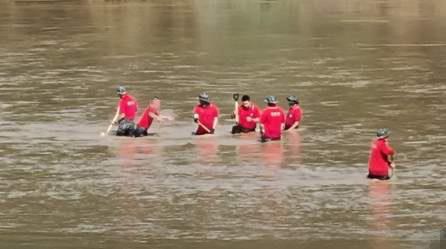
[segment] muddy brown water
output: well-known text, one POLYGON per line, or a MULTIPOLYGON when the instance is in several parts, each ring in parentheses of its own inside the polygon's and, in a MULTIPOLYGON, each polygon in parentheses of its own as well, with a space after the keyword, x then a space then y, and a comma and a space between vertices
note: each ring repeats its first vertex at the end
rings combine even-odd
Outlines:
POLYGON ((0 1, 0 248, 360 248, 428 248, 446 225, 445 199, 446 117, 446 2, 431 0, 388 0, 218 1, 0 1), (247 93, 262 107, 264 95, 276 95, 284 108, 288 94, 299 95, 304 113, 304 122, 298 132, 287 134, 280 143, 259 144, 255 135, 229 136, 233 92, 247 93), (159 135, 138 139, 99 136, 113 116, 117 100, 114 91, 117 84, 124 84, 144 107, 154 95, 161 97, 163 111, 176 115, 176 120, 152 128, 159 135), (398 152, 396 178, 389 182, 371 182, 365 179, 369 145, 378 127, 388 127, 392 130, 391 143, 398 152), (222 113, 217 133, 214 137, 192 137, 191 111, 200 91, 207 91, 222 113))

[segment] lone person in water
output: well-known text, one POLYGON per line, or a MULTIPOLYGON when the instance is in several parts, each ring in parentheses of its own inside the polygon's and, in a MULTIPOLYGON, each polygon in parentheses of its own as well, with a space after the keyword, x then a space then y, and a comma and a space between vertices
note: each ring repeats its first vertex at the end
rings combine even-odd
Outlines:
POLYGON ((120 99, 117 106, 117 110, 114 118, 112 122, 113 124, 117 124, 118 128, 116 134, 118 136, 133 136, 135 128, 135 124, 134 121, 138 107, 138 104, 135 98, 127 93, 126 89, 122 86, 118 86, 117 90, 117 94, 120 99))
POLYGON ((236 119, 236 125, 232 127, 232 134, 243 133, 254 132, 260 119, 260 110, 255 104, 251 102, 249 95, 243 95, 241 99, 241 106, 238 106, 237 111, 234 115, 236 119))
POLYGON ((393 161, 393 157, 395 153, 394 149, 390 146, 388 138, 390 134, 390 130, 386 128, 382 128, 377 130, 377 138, 372 141, 371 149, 368 163, 369 173, 367 177, 370 179, 388 180, 392 177, 395 166, 393 161))
POLYGON ((281 140, 281 133, 284 127, 285 118, 285 114, 281 107, 277 106, 277 101, 276 97, 272 96, 268 96, 265 98, 265 102, 268 106, 263 109, 260 119, 261 142, 265 142, 269 140, 281 140))
POLYGON ((160 112, 160 106, 161 102, 159 98, 158 97, 154 97, 144 111, 139 120, 134 135, 136 137, 147 136, 148 134, 147 130, 151 127, 154 119, 158 122, 162 122, 164 120, 173 120, 173 118, 168 116, 161 115, 160 112))
POLYGON ((194 135, 214 134, 215 129, 218 123, 219 110, 217 106, 209 101, 209 97, 207 93, 203 92, 198 97, 199 104, 194 107, 193 113, 193 118, 194 122, 198 125, 194 135))
POLYGON ((302 109, 300 107, 298 98, 295 96, 289 96, 285 99, 287 99, 289 105, 289 109, 287 113, 285 124, 285 130, 290 130, 290 131, 298 128, 302 119, 303 113, 302 109))

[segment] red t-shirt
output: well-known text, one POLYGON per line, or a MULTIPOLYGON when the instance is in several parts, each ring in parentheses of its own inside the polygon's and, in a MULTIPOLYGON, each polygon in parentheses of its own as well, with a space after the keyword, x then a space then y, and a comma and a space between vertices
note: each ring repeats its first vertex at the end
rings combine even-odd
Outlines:
POLYGON ((120 109, 120 113, 123 113, 125 118, 128 120, 133 120, 135 117, 137 111, 138 105, 136 99, 130 95, 126 94, 120 99, 118 104, 120 109))
POLYGON ((138 123, 138 127, 144 128, 147 129, 150 127, 153 121, 153 119, 149 114, 149 113, 153 113, 157 115, 159 115, 159 112, 154 108, 149 105, 144 111, 138 123))
POLYGON ((389 145, 386 139, 375 139, 372 143, 371 148, 368 165, 369 163, 369 171, 372 175, 379 176, 388 176, 388 170, 390 163, 388 160, 388 156, 393 154, 395 153, 393 148, 389 145))
POLYGON ((273 107, 266 107, 262 112, 260 119, 260 123, 263 124, 264 128, 264 137, 267 138, 276 139, 280 139, 281 135, 281 126, 284 122, 285 120, 285 116, 284 112, 281 107, 275 106, 273 107))
MULTIPOLYGON (((206 127, 210 130, 213 128, 213 123, 215 118, 219 116, 219 111, 218 107, 214 104, 210 104, 205 106, 199 105, 195 106, 193 113, 199 115, 199 121, 206 127)), ((196 133, 198 135, 209 133, 206 131, 199 125, 197 128, 196 133)))
POLYGON ((239 106, 238 111, 239 121, 239 125, 244 128, 249 129, 255 129, 256 127, 256 122, 251 120, 252 121, 248 121, 247 118, 250 117, 253 119, 261 117, 260 116, 260 112, 259 108, 255 105, 251 105, 251 106, 247 108, 243 106, 239 106))
POLYGON ((295 105, 290 108, 289 109, 286 118, 285 125, 285 129, 289 129, 295 122, 300 122, 300 121, 302 118, 302 110, 299 105, 295 105))

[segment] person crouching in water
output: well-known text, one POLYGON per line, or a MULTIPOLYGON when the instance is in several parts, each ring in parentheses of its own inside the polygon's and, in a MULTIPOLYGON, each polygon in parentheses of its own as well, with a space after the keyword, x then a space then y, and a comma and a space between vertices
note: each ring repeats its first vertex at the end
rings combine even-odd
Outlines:
POLYGON ((118 103, 116 114, 111 123, 119 125, 116 134, 118 136, 133 136, 133 134, 135 129, 135 125, 134 121, 138 107, 138 104, 135 98, 127 93, 126 89, 122 86, 118 86, 117 90, 117 94, 120 99, 118 103))
POLYGON ((237 113, 234 113, 236 120, 236 125, 232 127, 232 134, 243 133, 254 132, 259 121, 260 115, 260 111, 258 107, 250 101, 250 97, 247 95, 243 95, 241 99, 242 105, 237 108, 237 113))
POLYGON ((273 96, 267 96, 265 99, 267 106, 262 112, 260 119, 261 142, 265 142, 269 140, 281 140, 281 133, 284 127, 285 118, 285 114, 283 110, 277 104, 277 99, 273 96))
POLYGON ((285 126, 285 130, 289 130, 290 131, 298 128, 302 119, 303 115, 303 111, 300 107, 298 98, 295 96, 289 96, 285 99, 287 99, 289 105, 289 109, 286 116, 285 126))
POLYGON ((154 120, 161 122, 164 120, 170 120, 174 119, 172 117, 164 116, 160 114, 160 100, 158 97, 154 97, 144 111, 139 120, 134 135, 136 137, 147 136, 148 134, 148 130, 151 126, 154 120))
POLYGON ((371 179, 387 180, 391 178, 395 165, 393 162, 393 157, 395 153, 394 149, 389 145, 388 136, 389 138, 390 133, 389 129, 385 128, 377 129, 377 138, 373 140, 371 147, 369 159, 368 163, 369 173, 367 177, 371 179))
POLYGON ((199 104, 195 106, 193 112, 193 116, 194 122, 198 124, 196 131, 192 134, 196 135, 213 134, 218 123, 219 110, 217 106, 209 101, 209 97, 207 93, 201 93, 198 97, 199 104))

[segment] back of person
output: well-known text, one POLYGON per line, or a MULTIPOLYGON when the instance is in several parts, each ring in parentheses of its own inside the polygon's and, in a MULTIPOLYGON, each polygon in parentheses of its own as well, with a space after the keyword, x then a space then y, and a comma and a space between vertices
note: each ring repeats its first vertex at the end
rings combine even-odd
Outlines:
POLYGON ((285 115, 283 109, 278 106, 267 106, 262 112, 262 114, 260 120, 261 123, 264 127, 264 132, 263 136, 266 138, 275 139, 280 139, 281 137, 281 132, 282 124, 284 123, 285 119, 285 115))
POLYGON ((134 120, 138 107, 138 105, 136 99, 132 96, 128 94, 126 94, 120 99, 119 104, 120 112, 124 114, 126 120, 134 120))
POLYGON ((388 175, 390 163, 387 156, 394 154, 394 150, 390 147, 385 139, 376 138, 378 139, 373 140, 370 153, 368 165, 369 165, 369 175, 374 176, 378 176, 387 177, 388 175))

